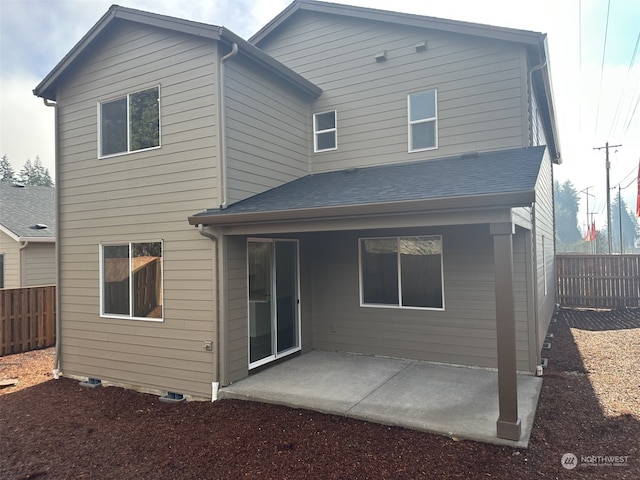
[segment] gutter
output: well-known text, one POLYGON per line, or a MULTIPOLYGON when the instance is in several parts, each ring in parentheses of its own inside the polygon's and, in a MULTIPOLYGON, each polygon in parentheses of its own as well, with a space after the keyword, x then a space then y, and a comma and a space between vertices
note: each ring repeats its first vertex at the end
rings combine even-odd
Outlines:
MULTIPOLYGON (((55 301, 56 323, 55 330, 56 338, 53 374, 54 379, 59 379, 61 367, 61 312, 61 289, 60 256, 60 228, 56 228, 55 235, 55 253, 56 275, 56 288, 55 301)), ((60 163, 59 160, 59 123, 57 103, 51 101, 43 97, 43 101, 46 106, 54 108, 54 148, 55 178, 57 183, 59 180, 60 163)), ((60 209, 60 188, 56 185, 55 194, 55 200, 56 226, 62 225, 59 221, 60 209)))
POLYGON ((274 222, 283 222, 300 220, 309 221, 317 219, 332 219, 348 217, 359 218, 363 216, 376 216, 388 214, 445 211, 464 209, 478 209, 482 208, 531 206, 535 199, 535 190, 495 194, 486 194, 393 202, 304 208, 283 210, 262 211, 239 213, 221 214, 217 211, 210 215, 201 214, 188 217, 189 225, 227 225, 274 222))
POLYGON ((236 56, 238 52, 238 45, 234 42, 232 45, 232 51, 221 58, 219 72, 219 99, 218 103, 219 133, 218 150, 220 162, 219 183, 222 202, 219 207, 222 209, 226 209, 228 205, 228 193, 226 137, 226 107, 224 82, 225 74, 225 70, 224 66, 226 61, 236 56))
POLYGON ((27 244, 31 242, 32 243, 55 243, 56 239, 55 237, 20 237, 17 239, 21 242, 25 242, 27 244))

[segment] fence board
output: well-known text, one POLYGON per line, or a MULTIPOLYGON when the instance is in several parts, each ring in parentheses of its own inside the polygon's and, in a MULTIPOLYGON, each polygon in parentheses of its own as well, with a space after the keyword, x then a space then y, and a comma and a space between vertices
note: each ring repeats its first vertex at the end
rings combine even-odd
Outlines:
POLYGON ((558 302, 561 306, 591 308, 627 308, 640 307, 640 255, 556 255, 556 263, 558 294, 558 302))
POLYGON ((0 289, 0 356, 49 347, 55 344, 55 323, 56 319, 55 296, 55 285, 34 287, 10 289, 0 289))

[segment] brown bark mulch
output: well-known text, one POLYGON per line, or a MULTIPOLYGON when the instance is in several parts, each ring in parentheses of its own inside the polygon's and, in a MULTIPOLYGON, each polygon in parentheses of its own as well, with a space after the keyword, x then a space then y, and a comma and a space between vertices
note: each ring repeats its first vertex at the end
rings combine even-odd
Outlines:
POLYGON ((585 478, 640 479, 640 311, 604 312, 561 310, 551 328, 551 349, 544 353, 549 358, 529 448, 522 450, 448 438, 297 409, 233 400, 171 404, 160 403, 157 397, 116 388, 85 389, 70 379, 51 380, 52 349, 0 358, 0 378, 18 378, 17 386, 0 389, 0 479, 353 479, 506 479, 585 478), (569 470, 560 461, 568 453, 575 455, 577 467, 569 470))

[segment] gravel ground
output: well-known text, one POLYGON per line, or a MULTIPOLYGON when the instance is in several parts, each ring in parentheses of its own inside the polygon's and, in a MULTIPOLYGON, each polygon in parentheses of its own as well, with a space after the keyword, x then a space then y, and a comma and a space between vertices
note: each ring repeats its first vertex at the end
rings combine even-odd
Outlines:
POLYGON ((548 479, 640 479, 640 311, 620 311, 610 312, 561 310, 551 328, 551 349, 544 353, 549 359, 529 449, 522 450, 448 438, 308 411, 242 401, 195 402, 172 405, 159 402, 157 397, 116 388, 84 389, 70 379, 51 380, 53 348, 0 358, 0 379, 18 378, 17 386, 0 389, 0 478, 5 479, 339 479, 548 479), (564 454, 575 454, 577 467, 565 469, 561 462, 564 454))

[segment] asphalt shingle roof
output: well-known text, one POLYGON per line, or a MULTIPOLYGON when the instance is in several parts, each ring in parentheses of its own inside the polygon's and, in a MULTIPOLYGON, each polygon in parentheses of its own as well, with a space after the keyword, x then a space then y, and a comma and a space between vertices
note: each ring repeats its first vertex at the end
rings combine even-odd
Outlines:
POLYGON ((545 146, 522 148, 398 164, 362 168, 309 175, 228 206, 225 210, 213 209, 195 215, 204 216, 267 212, 327 207, 387 203, 467 196, 533 191, 538 177, 545 148, 545 146))
POLYGON ((18 187, 11 183, 0 182, 0 225, 19 237, 42 238, 55 237, 56 227, 55 202, 55 187, 30 186, 18 187), (48 228, 43 229, 35 228, 36 224, 46 224, 48 228))

